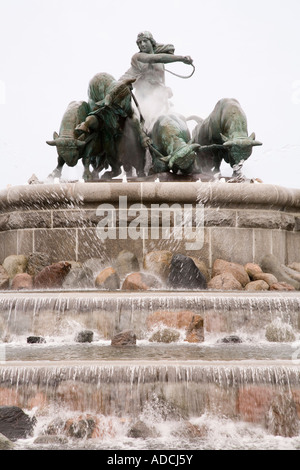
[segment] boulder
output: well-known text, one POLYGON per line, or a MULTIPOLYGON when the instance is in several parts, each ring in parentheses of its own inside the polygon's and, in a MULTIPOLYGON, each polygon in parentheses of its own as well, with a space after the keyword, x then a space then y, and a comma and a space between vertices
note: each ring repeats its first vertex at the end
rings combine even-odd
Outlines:
POLYGON ((14 277, 12 281, 11 288, 13 290, 20 290, 24 289, 31 290, 33 287, 33 277, 30 275, 26 273, 19 273, 14 277))
POLYGON ((69 272, 71 268, 71 264, 68 262, 58 262, 46 267, 34 277, 34 287, 40 289, 61 288, 64 280, 69 272))
POLYGON ((0 290, 4 290, 9 288, 10 280, 10 279, 9 275, 5 269, 1 264, 0 267, 0 290))
POLYGON ((266 326, 265 336, 268 341, 271 342, 291 342, 295 341, 296 337, 295 334, 291 325, 283 322, 278 318, 266 326))
POLYGON ((45 338, 44 338, 40 336, 33 336, 35 335, 27 337, 27 343, 30 344, 37 344, 46 343, 46 342, 45 338))
POLYGON ((33 434, 34 425, 36 424, 36 418, 31 418, 20 408, 16 406, 0 406, 0 433, 4 435, 7 438, 13 441, 19 439, 27 438, 29 436, 33 434))
POLYGON ((47 266, 51 265, 52 260, 51 259, 50 255, 48 253, 40 252, 35 252, 28 255, 28 260, 26 270, 27 273, 32 276, 35 276, 47 266))
POLYGON ((269 290, 270 286, 269 285, 266 281, 262 280, 256 280, 248 283, 245 287, 245 291, 264 291, 269 290))
POLYGON ((76 334, 75 339, 76 342, 84 343, 86 342, 91 343, 93 340, 93 335, 94 335, 93 331, 89 330, 82 330, 76 334))
POLYGON ((163 328, 165 329, 158 330, 155 332, 153 334, 149 339, 150 342, 155 342, 166 343, 177 342, 180 338, 180 334, 178 331, 168 328, 163 328))
POLYGON ((263 272, 261 268, 258 264, 254 263, 247 263, 244 267, 246 271, 250 278, 251 279, 253 279, 255 275, 263 272))
POLYGON ((112 346, 129 346, 136 345, 136 335, 130 330, 125 330, 117 334, 112 338, 111 343, 112 346))
POLYGON ((202 316, 198 314, 194 314, 190 324, 188 325, 185 340, 186 341, 190 343, 196 343, 203 342, 204 340, 204 321, 202 316))
POLYGON ((151 289, 158 289, 162 287, 161 281, 155 276, 151 274, 142 272, 133 272, 135 273, 128 274, 124 281, 122 285, 122 290, 133 291, 143 291, 151 289))
POLYGON ((27 272, 26 271, 28 259, 25 255, 11 255, 7 257, 6 257, 2 265, 5 270, 8 274, 11 280, 15 277, 16 274, 27 272))
POLYGON ((274 255, 270 254, 267 254, 263 259, 261 263, 262 270, 265 272, 273 274, 276 278, 277 278, 278 282, 284 282, 292 286, 297 290, 299 290, 300 288, 300 283, 292 278, 292 277, 288 275, 284 268, 285 268, 283 264, 279 262, 279 261, 274 255))
POLYGON ((216 259, 213 265, 212 273, 212 277, 213 277, 224 274, 225 273, 230 273, 241 285, 243 287, 250 282, 250 279, 248 274, 244 266, 237 263, 230 262, 220 259, 216 259))
POLYGON ((192 259, 197 267, 200 271, 205 277, 208 283, 211 278, 209 271, 204 261, 201 260, 195 257, 191 257, 193 256, 189 257, 192 259))
POLYGON ((192 423, 188 421, 184 421, 178 425, 173 431, 172 429, 171 435, 177 437, 181 439, 197 439, 202 438, 202 439, 206 437, 208 433, 208 429, 205 425, 199 426, 192 423))
POLYGON ((134 438, 145 439, 158 437, 158 434, 154 427, 150 427, 140 420, 139 420, 133 424, 130 428, 128 432, 128 437, 134 438))
POLYGON ((118 255, 114 263, 113 262, 113 266, 118 273, 120 277, 123 277, 130 273, 139 271, 140 268, 138 260, 134 253, 131 252, 126 250, 122 250, 118 255))
POLYGON ((94 276, 93 272, 90 268, 78 266, 79 267, 71 267, 70 272, 68 273, 63 281, 62 287, 65 289, 81 289, 90 288, 94 287, 94 276))
POLYGON ((88 416, 88 417, 71 420, 67 420, 65 427, 65 431, 67 435, 73 438, 84 439, 91 438, 96 427, 96 422, 94 418, 88 416))
POLYGON ((118 290, 120 287, 120 279, 118 274, 115 269, 111 267, 107 267, 98 274, 95 280, 95 287, 101 289, 114 290, 118 290))
POLYGON ((242 290, 243 288, 242 284, 238 281, 234 275, 229 272, 225 272, 223 273, 215 276, 209 281, 208 286, 207 284, 208 289, 217 290, 242 290))
POLYGON ((170 272, 168 279, 168 285, 173 289, 203 290, 207 288, 207 282, 205 277, 196 265, 194 261, 189 257, 185 256, 181 254, 177 254, 172 257, 170 272))
POLYGON ((242 343, 242 339, 239 336, 235 335, 230 335, 225 337, 220 340, 221 343, 242 343))
POLYGON ((273 284, 278 282, 277 278, 272 274, 270 273, 266 273, 260 272, 262 273, 258 273, 254 274, 253 279, 254 281, 261 280, 265 281, 270 287, 273 284))
POLYGON ((276 283, 275 283, 270 286, 270 290, 285 291, 293 291, 297 290, 291 285, 285 282, 278 282, 276 283))
POLYGON ((148 271, 166 281, 169 275, 170 271, 171 260, 173 255, 171 251, 163 250, 161 251, 153 251, 146 254, 144 258, 143 263, 144 270, 148 271))

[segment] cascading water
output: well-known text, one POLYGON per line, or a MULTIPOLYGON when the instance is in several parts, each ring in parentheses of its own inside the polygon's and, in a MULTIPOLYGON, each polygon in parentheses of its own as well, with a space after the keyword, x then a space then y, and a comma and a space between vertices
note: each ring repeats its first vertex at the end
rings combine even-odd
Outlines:
MULTIPOLYGON (((300 347, 299 328, 300 299, 298 291, 280 292, 162 290, 134 291, 67 288, 23 291, 3 290, 0 296, 0 405, 20 407, 34 420, 33 433, 14 442, 16 449, 191 449, 300 449, 299 421, 300 409, 300 347), (183 312, 203 318, 204 340, 196 343, 187 342, 185 327, 175 326, 176 340, 168 344, 153 340, 153 334, 162 327, 150 322, 157 312, 162 315, 175 317, 183 312), (111 344, 113 335, 130 329, 136 334, 136 345, 118 347, 111 344), (81 343, 74 339, 83 329, 94 333, 93 342, 81 343), (29 344, 26 339, 32 335, 43 338, 41 343, 29 344), (277 342, 271 339, 278 329, 277 342)), ((208 225, 205 229, 204 250, 211 267, 214 250, 223 250, 222 243, 214 245, 218 230, 233 240, 241 233, 246 236, 254 256, 261 251, 261 245, 253 243, 262 239, 274 247, 281 238, 288 247, 288 237, 281 226, 270 227, 265 222, 267 215, 271 221, 275 212, 277 224, 291 223, 286 207, 293 213, 298 211, 297 195, 277 188, 253 189, 253 185, 189 184, 183 192, 174 183, 135 183, 127 184, 109 183, 57 185, 57 191, 47 187, 30 188, 20 195, 18 189, 11 190, 1 203, 9 215, 20 210, 12 228, 21 219, 15 252, 23 248, 22 241, 30 244, 30 251, 42 246, 42 239, 55 240, 54 253, 59 243, 64 247, 59 256, 73 243, 76 262, 84 254, 88 258, 103 255, 105 248, 93 234, 97 203, 116 202, 123 190, 130 201, 146 204, 169 201, 195 202, 198 190, 208 199, 208 225), (252 210, 258 211, 259 203, 263 210, 262 227, 253 225, 252 210), (242 227, 233 226, 248 203, 250 208, 242 227), (20 208, 22 204, 31 215, 23 220, 20 208), (87 239, 82 240, 82 232, 88 220, 87 239), (59 224, 67 218, 70 222, 67 230, 59 224), (78 248, 84 240, 84 253, 78 248), (273 214, 265 214, 270 206, 273 214), (214 210, 220 199, 220 209, 214 210)), ((137 252, 144 253, 147 240, 126 240, 126 248, 135 247, 137 252)), ((168 240, 149 240, 151 249, 167 248, 168 240)), ((184 241, 176 239, 172 246, 177 252, 183 248, 184 241)), ((257 225, 260 220, 255 211, 254 217, 257 225)), ((114 253, 122 249, 117 242, 114 253)))
POLYGON ((86 448, 91 449, 166 449, 170 448, 203 449, 256 449, 299 448, 300 436, 296 428, 290 437, 288 429, 296 427, 293 420, 285 423, 285 435, 270 432, 268 417, 272 412, 272 403, 281 396, 289 397, 296 408, 300 407, 300 367, 297 360, 298 338, 292 343, 269 343, 264 338, 265 327, 275 318, 288 323, 298 330, 300 298, 292 293, 281 295, 243 295, 238 293, 186 292, 161 292, 159 298, 155 292, 140 293, 136 295, 113 293, 102 295, 91 290, 79 292, 38 292, 25 294, 18 292, 3 293, 0 304, 1 320, 8 341, 1 344, 3 360, 0 365, 0 397, 2 405, 19 406, 37 419, 33 436, 17 440, 17 448, 40 449, 86 448), (205 341, 197 344, 186 343, 182 337, 175 344, 149 343, 149 331, 145 328, 147 316, 158 310, 172 311, 189 309, 205 317, 205 341), (125 329, 132 329, 138 333, 136 346, 119 348, 112 346, 109 339, 114 333, 125 329), (79 344, 74 341, 75 332, 87 326, 99 334, 90 344, 79 344), (241 344, 226 344, 220 340, 229 334, 237 334, 244 338, 241 344), (41 333, 47 340, 41 344, 26 344, 26 336, 41 333), (136 428, 141 421, 145 429, 136 428))

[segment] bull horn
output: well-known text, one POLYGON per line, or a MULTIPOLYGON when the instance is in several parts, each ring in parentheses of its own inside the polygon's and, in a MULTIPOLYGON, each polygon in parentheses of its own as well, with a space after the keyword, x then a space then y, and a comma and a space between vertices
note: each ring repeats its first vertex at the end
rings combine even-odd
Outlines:
POLYGON ((85 141, 81 141, 77 139, 76 142, 76 146, 79 147, 83 147, 87 144, 86 143, 85 141))
POLYGON ((57 144, 55 140, 50 140, 52 141, 46 141, 47 144, 51 146, 56 146, 57 144))
POLYGON ((199 144, 195 143, 189 144, 191 143, 187 144, 190 146, 190 150, 193 151, 200 148, 202 146, 199 144))
POLYGON ((233 141, 228 140, 224 142, 223 145, 225 147, 231 147, 233 145, 233 141))
POLYGON ((228 137, 227 137, 221 133, 220 134, 221 138, 223 142, 227 142, 229 140, 228 137))
POLYGON ((253 131, 249 137, 249 139, 253 140, 253 142, 251 142, 252 147, 253 146, 257 146, 262 145, 262 143, 256 140, 255 141, 255 137, 256 137, 254 132, 253 131))
POLYGON ((162 157, 161 156, 160 160, 167 163, 167 161, 168 163, 171 157, 171 155, 168 156, 162 157))

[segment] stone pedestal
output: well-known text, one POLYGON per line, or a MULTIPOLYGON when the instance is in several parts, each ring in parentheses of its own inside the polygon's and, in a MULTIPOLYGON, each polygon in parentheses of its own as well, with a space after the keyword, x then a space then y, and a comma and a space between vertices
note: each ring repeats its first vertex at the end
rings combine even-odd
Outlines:
POLYGON ((300 190, 265 184, 208 182, 156 182, 152 181, 128 182, 113 181, 109 182, 87 183, 39 184, 13 187, 0 191, 0 265, 7 256, 14 254, 28 254, 34 252, 47 252, 54 262, 65 260, 84 261, 92 257, 101 258, 108 263, 123 249, 132 251, 141 262, 145 253, 155 250, 167 250, 201 258, 210 269, 215 259, 221 258, 237 263, 260 262, 264 255, 272 252, 284 265, 300 259, 300 190))

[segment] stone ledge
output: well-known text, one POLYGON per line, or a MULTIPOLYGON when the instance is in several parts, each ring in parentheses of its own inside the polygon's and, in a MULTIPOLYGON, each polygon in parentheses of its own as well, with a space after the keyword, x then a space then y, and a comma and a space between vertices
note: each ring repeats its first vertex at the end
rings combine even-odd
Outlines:
POLYGON ((79 183, 43 184, 16 186, 0 191, 0 209, 5 210, 18 207, 36 209, 79 206, 91 203, 117 202, 120 195, 126 195, 129 203, 136 202, 146 203, 153 202, 160 203, 164 202, 191 203, 200 202, 208 206, 236 205, 238 207, 247 207, 255 205, 266 206, 273 210, 280 207, 282 211, 300 212, 300 189, 292 189, 274 185, 239 183, 172 182, 155 183, 151 182, 110 183, 106 182, 100 183, 79 183))

